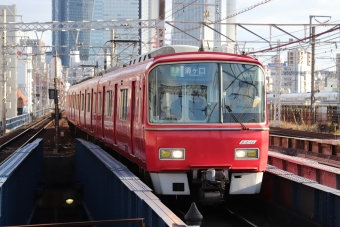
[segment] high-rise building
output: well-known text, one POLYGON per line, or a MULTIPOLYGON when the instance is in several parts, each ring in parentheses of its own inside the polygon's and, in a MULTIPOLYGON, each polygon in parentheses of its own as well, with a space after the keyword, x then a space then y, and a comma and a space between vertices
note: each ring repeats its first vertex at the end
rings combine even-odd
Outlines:
POLYGON ((308 66, 311 66, 311 53, 302 49, 298 48, 298 49, 291 50, 287 52, 287 62, 289 66, 292 65, 300 64, 304 64, 308 66))
POLYGON ((187 0, 181 1, 177 0, 173 0, 172 7, 172 15, 175 27, 172 28, 172 44, 177 45, 194 45, 199 46, 201 38, 205 41, 205 46, 209 48, 221 48, 229 52, 234 52, 233 48, 235 39, 235 26, 229 26, 220 24, 219 22, 235 23, 236 21, 235 17, 228 17, 235 13, 236 4, 235 0, 201 0, 195 1, 187 0), (193 23, 187 23, 189 22, 195 22, 193 23))
MULTIPOLYGON (((93 18, 94 0, 52 0, 52 20, 61 22, 66 21, 91 21, 93 18)), ((72 31, 54 31, 52 34, 52 45, 54 46, 53 51, 57 51, 62 61, 62 64, 68 66, 69 64, 69 58, 70 48, 78 48, 77 46, 90 46, 90 38, 91 30, 85 30, 81 31, 77 30, 72 31)), ((89 56, 89 48, 83 48, 79 47, 80 55, 82 60, 88 60, 89 56)))
MULTIPOLYGON (((112 20, 121 20, 152 19, 156 19, 154 14, 153 11, 158 11, 158 1, 156 5, 154 0, 119 0, 114 1, 110 0, 52 0, 52 16, 53 21, 81 21, 112 20)), ((70 60, 69 58, 70 50, 79 51, 81 61, 94 60, 97 54, 102 53, 105 42, 107 47, 111 47, 107 41, 109 41, 113 38, 119 40, 126 40, 130 39, 137 40, 142 39, 149 40, 148 35, 142 34, 143 30, 133 29, 121 29, 113 32, 108 30, 104 30, 62 31, 53 32, 53 38, 52 42, 58 52, 64 66, 70 66, 70 60), (78 36, 77 45, 75 43, 78 36), (113 33, 115 37, 111 37, 113 33)), ((131 53, 133 47, 125 48, 120 48, 116 46, 115 53, 122 55, 131 53)), ((144 45, 139 45, 136 49, 141 53, 143 48, 148 50, 151 45, 147 45, 147 49, 144 45)), ((143 41, 140 43, 147 43, 147 41, 143 41)))
MULTIPOLYGON (((4 65, 4 75, 0 71, 0 100, 6 100, 6 109, 4 108, 3 101, 0 102, 0 121, 2 120, 4 115, 8 118, 11 118, 17 116, 17 56, 5 52, 5 56, 2 56, 2 51, 0 51, 0 59, 5 61, 5 63, 1 63, 4 65), (5 90, 3 88, 3 84, 7 84, 5 90), (6 91, 6 94, 3 92, 6 91), (6 97, 2 96, 6 95, 6 97), (1 77, 4 76, 4 78, 1 77)), ((18 20, 17 9, 16 5, 0 5, 0 18, 2 19, 3 15, 2 14, 3 10, 5 10, 6 16, 6 23, 17 22, 18 20)), ((5 46, 14 46, 17 42, 18 36, 18 32, 14 31, 9 31, 11 32, 6 32, 5 46)), ((1 47, 3 39, 0 39, 1 47)))
POLYGON ((267 64, 268 74, 268 79, 267 88, 268 92, 274 92, 275 87, 274 85, 278 80, 278 76, 281 76, 280 82, 280 92, 285 93, 305 93, 311 91, 311 69, 310 62, 308 56, 310 56, 307 52, 303 52, 303 54, 301 50, 296 50, 292 51, 289 51, 287 61, 284 61, 282 57, 276 57, 272 59, 272 62, 267 64))

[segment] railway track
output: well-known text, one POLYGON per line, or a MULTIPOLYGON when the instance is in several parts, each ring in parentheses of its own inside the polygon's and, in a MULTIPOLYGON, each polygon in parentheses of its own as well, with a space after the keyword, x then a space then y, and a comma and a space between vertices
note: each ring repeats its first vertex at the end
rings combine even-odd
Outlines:
MULTIPOLYGON (((197 205, 198 211, 203 217, 200 227, 212 227, 210 226, 219 227, 225 226, 232 227, 258 227, 255 224, 238 214, 226 207, 224 203, 221 204, 205 206, 197 205)), ((180 218, 186 223, 185 217, 189 210, 191 205, 189 201, 184 201, 182 200, 188 197, 184 197, 179 199, 170 201, 169 199, 163 200, 161 201, 180 218)), ((196 218, 199 216, 195 213, 196 218)))
POLYGON ((303 138, 323 139, 334 140, 340 139, 340 135, 336 135, 328 133, 323 133, 315 132, 305 131, 290 129, 275 127, 270 127, 270 135, 275 135, 292 137, 303 138))
MULTIPOLYGON (((280 147, 278 146, 270 146, 271 151, 277 152, 291 156, 297 156, 313 160, 318 162, 322 164, 338 168, 340 168, 340 157, 336 155, 331 155, 313 152, 300 149, 280 147)), ((294 130, 290 129, 278 128, 270 127, 270 135, 275 135, 291 137, 304 138, 318 139, 325 140, 336 140, 340 139, 339 135, 328 134, 324 133, 313 132, 294 130)))
MULTIPOLYGON (((261 198, 261 194, 255 195, 230 195, 226 197, 226 201, 220 204, 216 205, 203 206, 198 204, 197 207, 203 218, 200 227, 257 227, 280 227, 284 226, 297 227, 305 226, 312 227, 319 227, 319 224, 311 221, 307 218, 298 215, 292 211, 267 202, 261 198)), ((177 203, 173 200, 166 199, 166 201, 162 200, 163 203, 185 222, 185 216, 189 209, 191 204, 189 201, 183 201, 185 197, 177 199, 177 203)))
POLYGON ((36 123, 30 126, 30 127, 18 134, 13 136, 13 137, 2 144, 0 146, 0 165, 3 163, 10 157, 18 150, 23 147, 36 138, 38 134, 39 134, 44 130, 47 125, 51 124, 52 120, 48 117, 46 117, 41 119, 36 123))

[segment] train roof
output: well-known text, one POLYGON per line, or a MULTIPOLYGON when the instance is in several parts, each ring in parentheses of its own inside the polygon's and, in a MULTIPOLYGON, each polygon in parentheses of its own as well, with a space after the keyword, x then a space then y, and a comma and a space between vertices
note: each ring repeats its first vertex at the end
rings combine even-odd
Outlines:
POLYGON ((263 66, 258 60, 248 56, 223 52, 209 51, 200 51, 200 48, 196 46, 184 45, 173 45, 169 46, 161 47, 155 50, 145 54, 136 57, 131 61, 129 65, 137 64, 138 63, 154 58, 154 60, 159 62, 162 57, 165 61, 170 60, 175 60, 175 58, 181 59, 181 56, 187 56, 182 59, 184 60, 188 60, 192 57, 198 60, 215 60, 218 58, 221 60, 240 61, 245 61, 251 63, 255 63, 260 64, 263 68, 263 66), (188 59, 187 55, 191 53, 193 54, 188 59), (198 51, 202 57, 197 56, 198 51), (171 56, 176 56, 172 58, 164 58, 171 56), (221 57, 217 57, 218 54, 222 56, 221 57))
POLYGON ((172 61, 190 61, 194 60, 207 61, 233 61, 238 62, 240 61, 249 63, 253 63, 261 65, 263 68, 263 65, 256 59, 243 55, 233 54, 221 52, 212 52, 208 51, 210 52, 199 52, 199 54, 196 52, 188 52, 184 53, 172 54, 162 55, 154 57, 154 62, 157 63, 172 61))
POLYGON ((170 54, 184 52, 198 52, 199 48, 200 47, 195 46, 185 45, 172 45, 170 46, 166 46, 158 48, 157 49, 145 54, 138 56, 131 60, 129 65, 132 65, 155 57, 156 56, 167 54, 170 54))

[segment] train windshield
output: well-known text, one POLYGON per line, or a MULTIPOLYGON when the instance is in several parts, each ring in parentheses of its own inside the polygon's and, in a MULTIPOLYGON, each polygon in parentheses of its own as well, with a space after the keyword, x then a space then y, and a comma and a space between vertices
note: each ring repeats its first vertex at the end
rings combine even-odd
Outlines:
POLYGON ((259 66, 251 64, 231 63, 191 63, 160 65, 152 69, 148 77, 148 90, 149 123, 165 123, 167 124, 184 123, 260 123, 265 122, 265 94, 264 75, 259 66))

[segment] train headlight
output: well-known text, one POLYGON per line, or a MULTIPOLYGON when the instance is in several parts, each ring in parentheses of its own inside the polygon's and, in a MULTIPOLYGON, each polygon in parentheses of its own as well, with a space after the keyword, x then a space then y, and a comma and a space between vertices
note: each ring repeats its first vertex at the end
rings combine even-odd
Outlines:
POLYGON ((243 149, 239 148, 236 148, 235 151, 235 159, 240 160, 254 159, 258 159, 259 157, 259 149, 255 148, 247 148, 243 149))
POLYGON ((163 148, 159 149, 159 158, 162 160, 184 160, 185 158, 185 149, 181 148, 163 148))
POLYGON ((184 150, 183 150, 177 149, 179 150, 173 150, 172 155, 174 159, 183 159, 184 157, 184 150))

